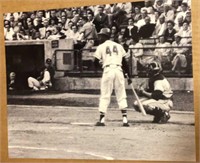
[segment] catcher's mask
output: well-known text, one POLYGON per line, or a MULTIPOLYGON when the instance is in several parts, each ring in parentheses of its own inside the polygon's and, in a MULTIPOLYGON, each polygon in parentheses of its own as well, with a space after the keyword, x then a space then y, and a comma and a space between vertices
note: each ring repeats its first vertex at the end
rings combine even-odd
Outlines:
POLYGON ((157 75, 161 72, 161 68, 159 64, 160 63, 158 63, 154 61, 148 65, 147 70, 148 76, 151 76, 149 77, 157 75))

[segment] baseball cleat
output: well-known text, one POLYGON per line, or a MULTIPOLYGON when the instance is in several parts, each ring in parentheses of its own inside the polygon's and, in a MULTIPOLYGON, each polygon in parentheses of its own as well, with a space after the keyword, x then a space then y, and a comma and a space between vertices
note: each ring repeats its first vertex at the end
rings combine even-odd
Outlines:
POLYGON ((170 119, 170 115, 169 112, 165 111, 164 114, 160 119, 159 123, 164 124, 165 122, 166 124, 169 119, 170 119))
POLYGON ((94 125, 97 126, 105 126, 105 123, 98 122, 94 125))
POLYGON ((130 126, 129 123, 123 123, 123 127, 129 127, 130 126))
POLYGON ((169 112, 165 111, 163 111, 159 114, 161 115, 156 115, 153 120, 153 123, 157 123, 162 124, 168 123, 166 122, 170 119, 170 115, 169 112))

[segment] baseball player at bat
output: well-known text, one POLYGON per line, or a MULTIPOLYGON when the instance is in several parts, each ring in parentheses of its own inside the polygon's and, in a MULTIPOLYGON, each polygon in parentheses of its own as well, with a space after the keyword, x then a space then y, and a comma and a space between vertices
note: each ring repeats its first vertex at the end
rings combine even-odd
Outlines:
MULTIPOLYGON (((96 126, 105 126, 105 116, 107 112, 107 109, 110 103, 111 95, 114 87, 119 109, 121 109, 123 126, 128 127, 129 125, 127 117, 127 99, 125 87, 125 80, 123 72, 123 69, 129 76, 129 70, 127 62, 128 57, 123 47, 119 44, 110 40, 110 29, 108 28, 102 28, 100 32, 98 33, 100 45, 97 48, 94 56, 95 58, 94 63, 96 67, 100 63, 102 63, 103 73, 101 81, 101 92, 99 104, 100 119, 99 120, 96 124, 96 126)), ((129 84, 131 83, 131 80, 128 80, 129 84)))
MULTIPOLYGON (((154 61, 148 65, 147 73, 149 77, 148 81, 147 88, 143 88, 143 86, 140 86, 137 91, 136 91, 139 96, 141 96, 140 100, 147 114, 152 115, 154 116, 153 123, 167 123, 167 122, 170 118, 169 110, 173 107, 172 97, 173 93, 171 89, 171 87, 168 81, 163 75, 161 71, 161 67, 160 67, 159 63, 158 63, 154 61)), ((140 112, 137 100, 136 102, 135 100, 134 105, 135 110, 140 112)))

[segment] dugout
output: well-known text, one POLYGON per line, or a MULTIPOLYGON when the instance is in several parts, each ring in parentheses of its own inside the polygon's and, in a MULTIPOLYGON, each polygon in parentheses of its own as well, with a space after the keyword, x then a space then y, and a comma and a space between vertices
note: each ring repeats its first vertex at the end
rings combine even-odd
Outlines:
POLYGON ((56 66, 60 68, 58 69, 65 71, 73 69, 74 65, 73 57, 74 55, 72 50, 73 48, 73 40, 71 39, 64 39, 60 40, 37 40, 18 41, 20 40, 14 41, 6 41, 5 43, 6 61, 6 69, 7 79, 9 79, 9 73, 13 71, 16 73, 16 80, 18 89, 25 89, 28 87, 27 82, 27 78, 30 76, 34 77, 38 77, 41 71, 45 64, 45 60, 48 58, 52 59, 55 67, 56 66), (62 49, 62 51, 58 51, 58 49, 62 49))

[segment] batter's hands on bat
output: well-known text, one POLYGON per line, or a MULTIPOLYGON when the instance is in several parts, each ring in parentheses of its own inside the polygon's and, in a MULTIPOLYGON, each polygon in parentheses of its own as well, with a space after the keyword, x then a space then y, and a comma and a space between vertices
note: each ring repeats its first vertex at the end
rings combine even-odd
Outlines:
POLYGON ((132 82, 132 81, 129 75, 127 74, 129 73, 125 73, 124 75, 127 79, 128 84, 129 86, 132 82))
POLYGON ((126 80, 128 81, 128 85, 130 85, 132 82, 133 81, 129 78, 126 80))

